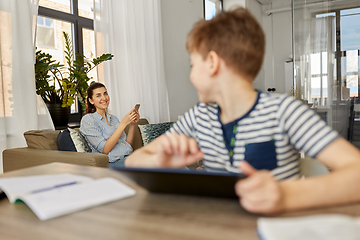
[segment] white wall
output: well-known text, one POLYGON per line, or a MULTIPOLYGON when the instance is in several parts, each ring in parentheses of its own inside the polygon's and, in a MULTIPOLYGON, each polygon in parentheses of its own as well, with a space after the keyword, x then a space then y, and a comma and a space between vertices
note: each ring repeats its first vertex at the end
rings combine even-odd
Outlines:
POLYGON ((228 11, 229 10, 232 8, 237 7, 235 6, 240 6, 245 8, 246 6, 246 1, 248 0, 223 0, 223 6, 224 10, 228 11))
POLYGON ((189 80, 190 68, 189 56, 185 48, 186 37, 195 22, 203 18, 203 0, 161 0, 162 24, 163 42, 164 48, 165 70, 169 99, 170 113, 171 122, 177 120, 179 115, 183 115, 186 111, 198 102, 198 99, 196 91, 189 80))
MULTIPOLYGON (((230 10, 238 6, 244 7, 248 9, 254 16, 260 24, 261 25, 263 25, 262 6, 258 1, 254 0, 223 0, 224 10, 230 10)), ((254 88, 263 91, 265 91, 265 74, 264 67, 262 67, 259 73, 254 82, 254 88)))
MULTIPOLYGON (((263 25, 263 21, 262 6, 258 1, 254 0, 247 0, 246 3, 246 7, 254 16, 260 24, 261 25, 263 25)), ((267 88, 265 86, 265 77, 264 64, 263 62, 263 66, 257 76, 253 84, 254 88, 262 91, 266 91, 267 88)), ((267 49, 266 47, 265 52, 267 49)), ((264 61, 265 63, 265 58, 264 61)))
MULTIPOLYGON (((267 5, 263 5, 262 10, 263 22, 263 27, 266 37, 266 52, 263 66, 265 81, 264 80, 265 88, 276 88, 276 92, 281 93, 288 93, 289 89, 285 89, 285 62, 291 59, 289 57, 292 53, 292 17, 291 10, 273 13, 269 16, 265 14, 265 11, 269 9, 278 9, 291 6, 291 0, 273 0, 272 4, 267 5)), ((292 81, 292 79, 287 79, 287 81, 292 81)))
MULTIPOLYGON (((242 6, 248 9, 252 13, 262 26, 264 30, 266 38, 266 48, 263 66, 254 83, 255 88, 266 92, 268 88, 276 88, 276 92, 281 93, 287 93, 289 89, 285 89, 285 62, 290 59, 289 56, 292 52, 292 26, 291 11, 286 11, 274 13, 269 16, 265 14, 265 11, 269 9, 275 9, 287 7, 291 7, 291 0, 273 0, 271 4, 261 5, 257 0, 224 0, 224 9, 228 10, 236 6, 242 6)), ((287 81, 292 81, 292 79, 287 79, 287 81)))
MULTIPOLYGON (((189 60, 189 56, 186 51, 185 46, 186 37, 188 32, 196 21, 203 18, 203 0, 161 0, 163 42, 164 46, 165 74, 169 93, 170 115, 171 120, 174 121, 181 115, 198 102, 196 91, 189 79, 190 67, 189 60)), ((287 93, 289 89, 285 89, 285 64, 292 52, 292 30, 291 11, 278 12, 267 16, 264 12, 269 9, 276 9, 290 6, 290 0, 273 0, 272 4, 262 5, 257 0, 223 0, 224 10, 228 10, 236 6, 243 6, 250 10, 263 27, 266 37, 266 51, 263 66, 254 83, 254 88, 265 91, 269 88, 276 88, 278 93, 287 93)))

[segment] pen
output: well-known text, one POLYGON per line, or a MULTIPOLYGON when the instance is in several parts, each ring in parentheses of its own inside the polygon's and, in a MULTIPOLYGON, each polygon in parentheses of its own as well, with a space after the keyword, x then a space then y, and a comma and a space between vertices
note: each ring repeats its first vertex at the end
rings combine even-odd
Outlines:
POLYGON ((72 185, 77 183, 75 180, 74 182, 64 183, 65 184, 54 185, 54 186, 41 189, 36 189, 38 190, 31 191, 31 194, 37 193, 50 190, 66 186, 72 185))

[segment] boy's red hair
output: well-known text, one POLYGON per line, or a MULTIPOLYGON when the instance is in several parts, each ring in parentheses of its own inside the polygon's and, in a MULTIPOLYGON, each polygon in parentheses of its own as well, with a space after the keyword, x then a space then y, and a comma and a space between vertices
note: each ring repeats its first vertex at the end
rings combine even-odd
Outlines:
POLYGON ((219 14, 209 21, 201 20, 196 23, 188 34, 186 44, 186 48, 189 53, 193 52, 197 52, 202 55, 204 61, 210 51, 215 51, 226 63, 230 67, 236 72, 242 76, 249 78, 254 79, 260 70, 263 60, 265 49, 265 38, 264 33, 260 25, 249 11, 240 7, 230 11, 224 11, 219 14))

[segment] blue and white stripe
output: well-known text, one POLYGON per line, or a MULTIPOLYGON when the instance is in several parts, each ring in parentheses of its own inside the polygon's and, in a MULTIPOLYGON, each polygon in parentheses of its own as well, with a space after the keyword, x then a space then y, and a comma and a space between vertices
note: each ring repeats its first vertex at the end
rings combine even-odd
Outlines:
MULTIPOLYGON (((195 138, 201 151, 205 153, 203 160, 207 170, 221 172, 239 172, 238 165, 245 157, 246 144, 267 142, 273 140, 275 145, 277 167, 271 171, 276 179, 295 178, 299 177, 299 151, 303 151, 311 157, 315 157, 321 150, 338 137, 338 134, 334 131, 311 109, 306 106, 299 100, 287 95, 265 93, 261 92, 258 100, 256 104, 245 117, 239 119, 237 126, 237 130, 233 160, 233 164, 231 164, 228 151, 225 146, 221 124, 218 117, 219 105, 199 103, 185 113, 183 117, 173 125, 169 132, 175 132, 195 138)), ((263 154, 266 159, 266 152, 259 151, 257 154, 263 154)))

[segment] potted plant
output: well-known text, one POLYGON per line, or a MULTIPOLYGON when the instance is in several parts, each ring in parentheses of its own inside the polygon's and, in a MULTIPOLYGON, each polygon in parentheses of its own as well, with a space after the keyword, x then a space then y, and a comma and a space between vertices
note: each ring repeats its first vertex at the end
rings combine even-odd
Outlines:
POLYGON ((70 107, 74 102, 77 96, 83 110, 85 110, 86 92, 91 80, 87 74, 98 65, 101 63, 112 59, 114 55, 108 54, 104 54, 99 57, 88 60, 83 55, 78 53, 74 56, 73 51, 72 42, 69 36, 65 31, 63 35, 65 43, 64 53, 67 66, 53 60, 51 55, 43 52, 40 50, 36 52, 35 74, 36 84, 36 93, 42 97, 48 108, 54 123, 55 127, 65 126, 67 125, 70 112, 70 107))

